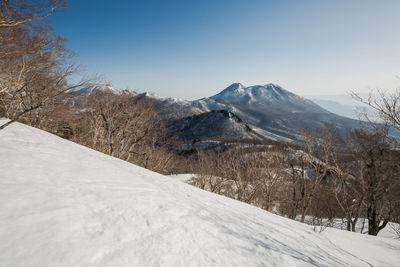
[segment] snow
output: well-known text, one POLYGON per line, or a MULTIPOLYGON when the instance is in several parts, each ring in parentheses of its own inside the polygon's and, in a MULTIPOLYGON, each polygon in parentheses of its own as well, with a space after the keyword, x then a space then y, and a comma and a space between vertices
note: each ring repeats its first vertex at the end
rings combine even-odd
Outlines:
POLYGON ((0 119, 0 126, 4 125, 5 124, 11 120, 6 118, 2 117, 0 119))
POLYGON ((248 103, 256 101, 270 101, 274 99, 277 99, 281 101, 289 101, 294 99, 296 100, 300 99, 304 100, 304 99, 289 92, 278 85, 270 83, 265 85, 258 85, 250 86, 246 87, 239 83, 234 83, 215 96, 213 96, 210 98, 217 101, 226 102, 235 101, 237 102, 248 103))
POLYGON ((168 175, 169 178, 170 176, 170 178, 178 180, 182 182, 189 182, 191 179, 196 177, 198 175, 196 174, 189 174, 186 173, 182 174, 178 174, 168 175))
POLYGON ((92 94, 97 91, 107 91, 120 95, 125 93, 134 94, 134 92, 127 89, 122 89, 114 87, 109 84, 94 84, 92 85, 86 86, 77 90, 75 90, 76 93, 83 94, 88 94, 88 95, 92 94))
POLYGON ((151 98, 157 100, 163 100, 165 99, 160 96, 154 93, 150 92, 146 92, 144 93, 143 93, 145 97, 151 98))
POLYGON ((270 132, 266 130, 260 128, 253 125, 251 125, 252 129, 259 134, 266 138, 270 140, 277 141, 286 142, 290 143, 294 141, 290 139, 270 132))
POLYGON ((313 231, 313 227, 274 215, 252 206, 198 189, 174 179, 147 170, 78 145, 45 132, 15 122, 0 132, 0 266, 216 266, 381 266, 396 266, 400 261, 400 242, 393 239, 367 236, 334 229, 327 229, 321 233, 313 231))

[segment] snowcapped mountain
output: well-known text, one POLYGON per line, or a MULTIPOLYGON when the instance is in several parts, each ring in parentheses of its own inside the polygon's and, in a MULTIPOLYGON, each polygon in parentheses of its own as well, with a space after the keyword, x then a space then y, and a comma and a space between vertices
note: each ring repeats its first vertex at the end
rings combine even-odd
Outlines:
POLYGON ((334 114, 324 109, 313 102, 307 99, 292 93, 275 84, 257 85, 247 87, 239 83, 234 83, 219 93, 211 97, 198 100, 193 102, 193 105, 207 109, 218 106, 220 110, 224 106, 229 110, 237 115, 250 125, 260 129, 265 132, 266 138, 271 134, 294 140, 298 139, 296 135, 304 128, 319 128, 327 126, 333 126, 340 132, 360 126, 360 122, 334 114))
POLYGON ((218 102, 227 104, 243 106, 247 105, 268 106, 273 105, 277 108, 281 108, 282 104, 289 107, 292 112, 301 111, 307 106, 307 109, 321 112, 325 111, 323 109, 311 101, 290 92, 277 85, 271 83, 264 85, 258 85, 246 87, 239 83, 234 83, 219 93, 211 97, 210 98, 218 102))
MULTIPOLYGON (((324 109, 310 100, 297 95, 275 84, 257 85, 247 87, 239 83, 234 83, 216 95, 193 101, 173 98, 164 98, 148 93, 137 94, 138 97, 154 102, 159 113, 169 124, 174 124, 174 130, 176 125, 182 125, 187 123, 187 117, 191 117, 191 127, 183 128, 187 133, 181 133, 185 141, 188 136, 208 138, 215 137, 215 126, 211 127, 211 123, 205 124, 205 120, 199 118, 207 117, 207 121, 216 122, 221 120, 220 113, 209 113, 213 111, 226 110, 242 120, 241 124, 246 124, 245 128, 234 125, 234 120, 226 120, 222 123, 213 125, 225 126, 219 132, 219 136, 229 138, 233 136, 249 136, 240 129, 249 128, 271 140, 284 141, 295 141, 299 139, 299 133, 306 128, 335 127, 338 133, 344 133, 351 129, 360 127, 360 121, 355 120, 337 115, 324 109), (201 129, 202 133, 194 134, 191 129, 201 129), (201 125, 194 127, 194 122, 201 122, 201 125), (208 125, 209 134, 207 134, 206 125, 208 125), (199 116, 204 113, 209 115, 199 116), (195 119, 196 115, 201 117, 195 119)), ((115 88, 108 85, 85 87, 78 92, 85 94, 90 94, 97 90, 108 90, 120 94, 128 91, 115 88)), ((256 135, 251 134, 252 139, 256 135)))
POLYGON ((169 129, 172 134, 176 134, 182 141, 188 141, 214 139, 234 139, 238 140, 247 139, 259 140, 264 139, 263 135, 256 132, 245 122, 239 116, 244 115, 231 106, 219 103, 209 98, 196 101, 189 101, 180 99, 168 98, 162 98, 153 94, 144 93, 137 96, 155 103, 155 108, 163 119, 166 121, 169 129))
POLYGON ((322 232, 316 231, 310 226, 275 215, 250 205, 196 188, 178 181, 84 147, 40 130, 20 124, 15 123, 0 131, 0 266, 38 266, 42 267, 85 266, 307 266, 397 266, 400 261, 400 244, 398 240, 369 236, 328 228, 322 232))
POLYGON ((85 94, 89 95, 92 94, 97 91, 108 91, 117 94, 129 93, 133 93, 135 92, 126 89, 122 89, 114 87, 109 84, 95 84, 87 86, 86 86, 75 91, 73 92, 80 94, 85 94))
POLYGON ((265 85, 245 86, 239 83, 234 83, 214 96, 208 97, 193 101, 162 99, 158 99, 164 114, 169 114, 169 119, 175 120, 179 120, 187 116, 192 116, 216 110, 225 110, 231 112, 237 116, 252 129, 256 131, 267 139, 285 141, 298 140, 300 131, 307 128, 335 127, 339 133, 344 133, 351 129, 360 127, 360 121, 355 120, 337 115, 326 110, 309 100, 290 92, 275 84, 270 83, 265 85))

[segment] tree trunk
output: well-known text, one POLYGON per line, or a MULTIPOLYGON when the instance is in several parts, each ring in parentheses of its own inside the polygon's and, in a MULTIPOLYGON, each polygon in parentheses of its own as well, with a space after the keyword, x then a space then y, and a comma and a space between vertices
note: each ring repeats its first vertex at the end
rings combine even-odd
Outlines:
POLYGON ((379 221, 377 221, 377 217, 376 208, 374 203, 373 203, 369 206, 368 211, 368 234, 376 236, 378 234, 379 230, 379 221))
POLYGON ((347 214, 346 219, 346 227, 347 231, 351 231, 352 223, 351 215, 349 214, 347 214))

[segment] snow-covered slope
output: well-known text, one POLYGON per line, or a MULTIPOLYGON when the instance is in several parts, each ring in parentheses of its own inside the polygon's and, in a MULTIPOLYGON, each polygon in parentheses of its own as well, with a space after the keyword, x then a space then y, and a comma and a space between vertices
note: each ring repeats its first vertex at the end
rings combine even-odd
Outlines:
POLYGON ((198 189, 175 180, 94 151, 37 129, 16 123, 0 131, 0 266, 207 266, 396 266, 400 261, 400 241, 368 236, 332 229, 317 233, 309 226, 274 215, 252 206, 198 189))
POLYGON ((169 121, 174 121, 178 119, 181 119, 185 117, 190 116, 201 114, 203 111, 196 107, 192 105, 190 101, 180 99, 172 98, 163 98, 151 93, 143 93, 138 95, 138 97, 155 103, 155 107, 158 112, 164 120, 169 121))

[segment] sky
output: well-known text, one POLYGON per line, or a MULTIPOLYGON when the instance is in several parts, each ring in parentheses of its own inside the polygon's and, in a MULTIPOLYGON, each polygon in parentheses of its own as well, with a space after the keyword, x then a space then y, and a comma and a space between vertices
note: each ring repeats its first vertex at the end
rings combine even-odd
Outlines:
POLYGON ((191 100, 214 95, 236 81, 248 86, 259 84, 275 83, 299 95, 334 95, 356 90, 360 92, 380 88, 386 90, 400 87, 400 1, 379 0, 334 0, 271 1, 263 0, 145 0, 141 1, 103 0, 69 0, 69 8, 52 15, 48 20, 54 27, 57 33, 69 40, 68 47, 77 53, 76 62, 83 66, 87 73, 99 75, 116 87, 154 93, 164 97, 175 97, 191 100))

